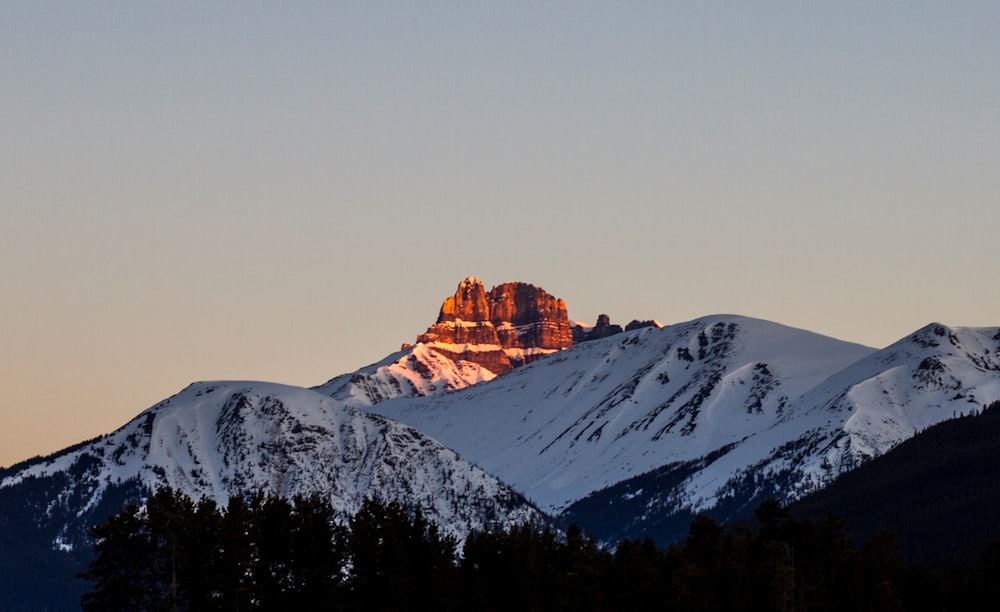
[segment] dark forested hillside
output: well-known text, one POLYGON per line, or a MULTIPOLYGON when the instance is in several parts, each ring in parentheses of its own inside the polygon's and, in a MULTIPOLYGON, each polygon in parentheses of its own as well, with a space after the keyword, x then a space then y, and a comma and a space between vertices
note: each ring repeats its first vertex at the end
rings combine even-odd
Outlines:
MULTIPOLYGON (((138 482, 129 481, 109 486, 101 502, 74 516, 53 502, 66 487, 67 479, 65 475, 25 478, 19 488, 0 488, 0 603, 0 609, 7 611, 65 610, 74 608, 87 585, 75 577, 92 558, 91 541, 85 529, 69 530, 64 527, 71 518, 77 518, 81 524, 92 525, 104 519, 128 503, 137 501, 149 493, 138 482), (60 543, 59 548, 52 545, 56 540, 60 543)), ((82 486, 74 483, 70 490, 72 494, 83 496, 82 486)))
POLYGON ((730 610, 994 610, 1000 550, 993 550, 968 578, 908 565, 897 552, 892 534, 878 532, 860 546, 853 543, 835 516, 821 520, 797 519, 776 500, 767 500, 754 511, 753 521, 727 526, 703 516, 692 520, 686 538, 663 550, 650 538, 622 540, 613 550, 599 547, 591 537, 572 525, 565 534, 530 526, 474 531, 461 546, 415 509, 369 498, 345 526, 334 525, 331 505, 318 498, 234 497, 223 510, 210 501, 194 502, 182 494, 161 488, 143 509, 133 504, 94 529, 96 555, 86 575, 93 588, 82 599, 84 610, 263 610, 282 609, 407 610, 730 610))
POLYGON ((887 529, 897 535, 902 553, 911 561, 937 566, 957 563, 967 566, 978 562, 980 553, 989 542, 1000 538, 1000 401, 984 408, 981 413, 946 421, 930 428, 885 454, 834 481, 831 485, 793 504, 789 509, 798 516, 817 518, 833 513, 843 518, 850 533, 860 539, 868 538, 879 529, 887 529))

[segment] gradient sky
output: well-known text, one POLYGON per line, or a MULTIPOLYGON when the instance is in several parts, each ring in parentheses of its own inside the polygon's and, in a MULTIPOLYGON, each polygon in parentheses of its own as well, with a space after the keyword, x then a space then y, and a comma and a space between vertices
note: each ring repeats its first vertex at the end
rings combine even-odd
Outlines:
POLYGON ((1000 326, 997 233, 1000 223, 1000 2, 882 2, 485 2, 453 2, 5 2, 0 7, 0 305, 0 466, 111 431, 195 379, 256 379, 310 386, 377 360, 426 329, 462 277, 476 275, 489 286, 513 279, 531 282, 566 300, 571 318, 591 322, 604 311, 620 324, 637 317, 677 322, 715 313, 743 313, 881 348, 931 321, 970 326, 1000 326))

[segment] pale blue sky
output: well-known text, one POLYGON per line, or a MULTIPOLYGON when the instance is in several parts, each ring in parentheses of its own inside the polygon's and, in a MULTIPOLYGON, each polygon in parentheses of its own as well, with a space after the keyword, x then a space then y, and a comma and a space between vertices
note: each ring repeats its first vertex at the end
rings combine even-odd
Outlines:
POLYGON ((1000 215, 1000 4, 993 2, 534 3, 474 2, 236 3, 27 2, 0 6, 0 212, 0 298, 4 307, 0 330, 0 466, 108 431, 195 379, 246 378, 312 385, 379 359, 432 324, 441 301, 468 274, 491 285, 510 280, 533 282, 567 301, 571 317, 590 322, 605 311, 616 321, 655 317, 667 323, 723 312, 755 316, 881 347, 933 320, 953 325, 1000 325, 995 232, 1000 215))

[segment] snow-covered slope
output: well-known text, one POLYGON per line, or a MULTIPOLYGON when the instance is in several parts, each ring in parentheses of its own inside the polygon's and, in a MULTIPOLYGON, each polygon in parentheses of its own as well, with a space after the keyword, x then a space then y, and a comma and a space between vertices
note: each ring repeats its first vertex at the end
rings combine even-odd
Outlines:
MULTIPOLYGON (((414 346, 393 354, 378 362, 360 369, 355 372, 338 376, 314 388, 318 392, 333 397, 347 406, 368 406, 399 397, 421 397, 464 388, 497 377, 493 371, 471 361, 455 360, 438 352, 432 344, 419 343, 414 346)), ((447 344, 452 353, 460 353, 464 350, 476 350, 475 345, 464 345, 460 348, 447 344)))
POLYGON ((881 454, 932 424, 1000 399, 1000 334, 997 329, 949 328, 935 323, 880 351, 767 322, 736 316, 713 316, 660 329, 650 328, 583 344, 476 387, 431 398, 394 400, 373 406, 372 411, 406 422, 446 444, 521 491, 551 514, 568 511, 567 516, 585 525, 594 512, 630 502, 632 517, 622 509, 607 520, 638 525, 680 513, 713 512, 723 517, 745 513, 766 496, 792 500, 822 486, 871 457, 881 454))
POLYGON ((817 423, 829 421, 838 425, 832 435, 826 434, 819 465, 803 466, 808 474, 819 474, 828 466, 837 466, 839 472, 853 467, 868 458, 882 454, 931 425, 977 409, 1000 398, 1000 331, 996 328, 950 328, 938 323, 933 323, 845 369, 810 391, 799 402, 804 412, 817 423))
MULTIPOLYGON (((342 516, 357 511, 364 496, 398 499, 420 507, 428 518, 439 523, 445 532, 459 536, 490 524, 519 524, 543 519, 541 514, 503 483, 411 427, 349 407, 315 391, 276 384, 253 382, 207 382, 194 384, 145 411, 116 432, 8 474, 0 481, 0 490, 49 482, 41 522, 47 517, 90 516, 109 490, 118 495, 124 486, 132 497, 160 485, 169 485, 195 498, 209 497, 224 505, 229 497, 261 490, 287 497, 317 493, 329 499, 342 516)), ((86 527, 71 520, 62 525, 55 541, 66 547, 79 544, 86 527)))
MULTIPOLYGON (((547 511, 555 512, 597 490, 665 465, 698 459, 722 448, 730 448, 732 469, 761 460, 776 447, 809 428, 795 417, 800 414, 799 398, 831 376, 876 350, 760 320, 734 316, 713 316, 660 329, 647 328, 579 345, 476 387, 428 398, 390 400, 369 409, 413 425, 515 486, 547 511), (747 453, 734 452, 745 445, 747 453)), ((686 503, 698 503, 692 496, 712 494, 692 489, 686 503)))

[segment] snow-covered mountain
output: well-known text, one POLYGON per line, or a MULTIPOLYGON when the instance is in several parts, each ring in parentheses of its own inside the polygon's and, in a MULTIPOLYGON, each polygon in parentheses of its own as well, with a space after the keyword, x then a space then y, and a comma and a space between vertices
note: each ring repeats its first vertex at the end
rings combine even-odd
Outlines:
POLYGON ((700 458, 723 447, 746 444, 751 438, 764 440, 765 452, 786 440, 771 433, 782 418, 798 412, 794 401, 835 373, 872 353, 873 349, 758 320, 734 316, 717 316, 663 328, 646 328, 579 345, 509 373, 487 384, 429 398, 385 401, 370 410, 407 423, 443 442, 519 489, 546 510, 555 514, 591 492, 667 464, 700 458))
POLYGON ((663 327, 653 321, 631 323, 624 331, 601 318, 591 332, 574 333, 563 301, 525 283, 506 283, 487 292, 477 278, 462 281, 422 340, 376 363, 309 389, 259 382, 196 383, 144 412, 112 434, 0 471, 0 545, 9 530, 32 531, 40 545, 78 551, 85 546, 86 528, 162 483, 224 504, 228 497, 260 489, 283 495, 320 493, 345 516, 357 509, 364 495, 399 499, 422 508, 426 516, 459 537, 486 525, 548 520, 540 510, 565 522, 575 522, 606 541, 649 533, 662 542, 682 534, 694 513, 707 512, 721 519, 745 515, 765 497, 795 500, 933 424, 1000 399, 1000 329, 952 328, 933 323, 881 351, 757 319, 721 314, 663 327))
POLYGON ((44 504, 36 508, 38 523, 60 520, 54 542, 65 549, 83 545, 88 522, 67 517, 92 518, 106 495, 139 497, 161 485, 168 485, 196 499, 208 497, 225 506, 230 496, 263 491, 287 497, 317 493, 328 499, 343 518, 357 511, 365 495, 402 500, 421 508, 426 517, 439 523, 444 531, 460 537, 491 524, 518 524, 545 520, 542 515, 509 487, 413 428, 345 405, 309 389, 261 382, 206 382, 194 384, 145 411, 117 431, 66 452, 34 462, 2 478, 0 489, 15 489, 20 485, 48 482, 44 504))
POLYGON ((868 458, 880 455, 935 423, 964 414, 1000 399, 1000 328, 951 328, 938 323, 933 323, 845 369, 812 390, 798 402, 809 418, 821 424, 827 419, 839 425, 833 437, 823 436, 823 451, 818 465, 810 464, 803 472, 812 477, 831 466, 839 473, 856 466, 868 458))
POLYGON ((505 375, 488 384, 430 398, 383 401, 370 409, 419 428, 520 490, 546 511, 600 530, 601 518, 617 502, 608 536, 636 535, 675 515, 681 529, 695 512, 710 512, 725 518, 746 513, 763 498, 773 496, 790 501, 822 486, 871 457, 879 455, 932 424, 1000 399, 1000 334, 997 329, 948 328, 935 323, 880 351, 764 321, 735 316, 713 316, 660 329, 648 328, 583 344, 505 375))

